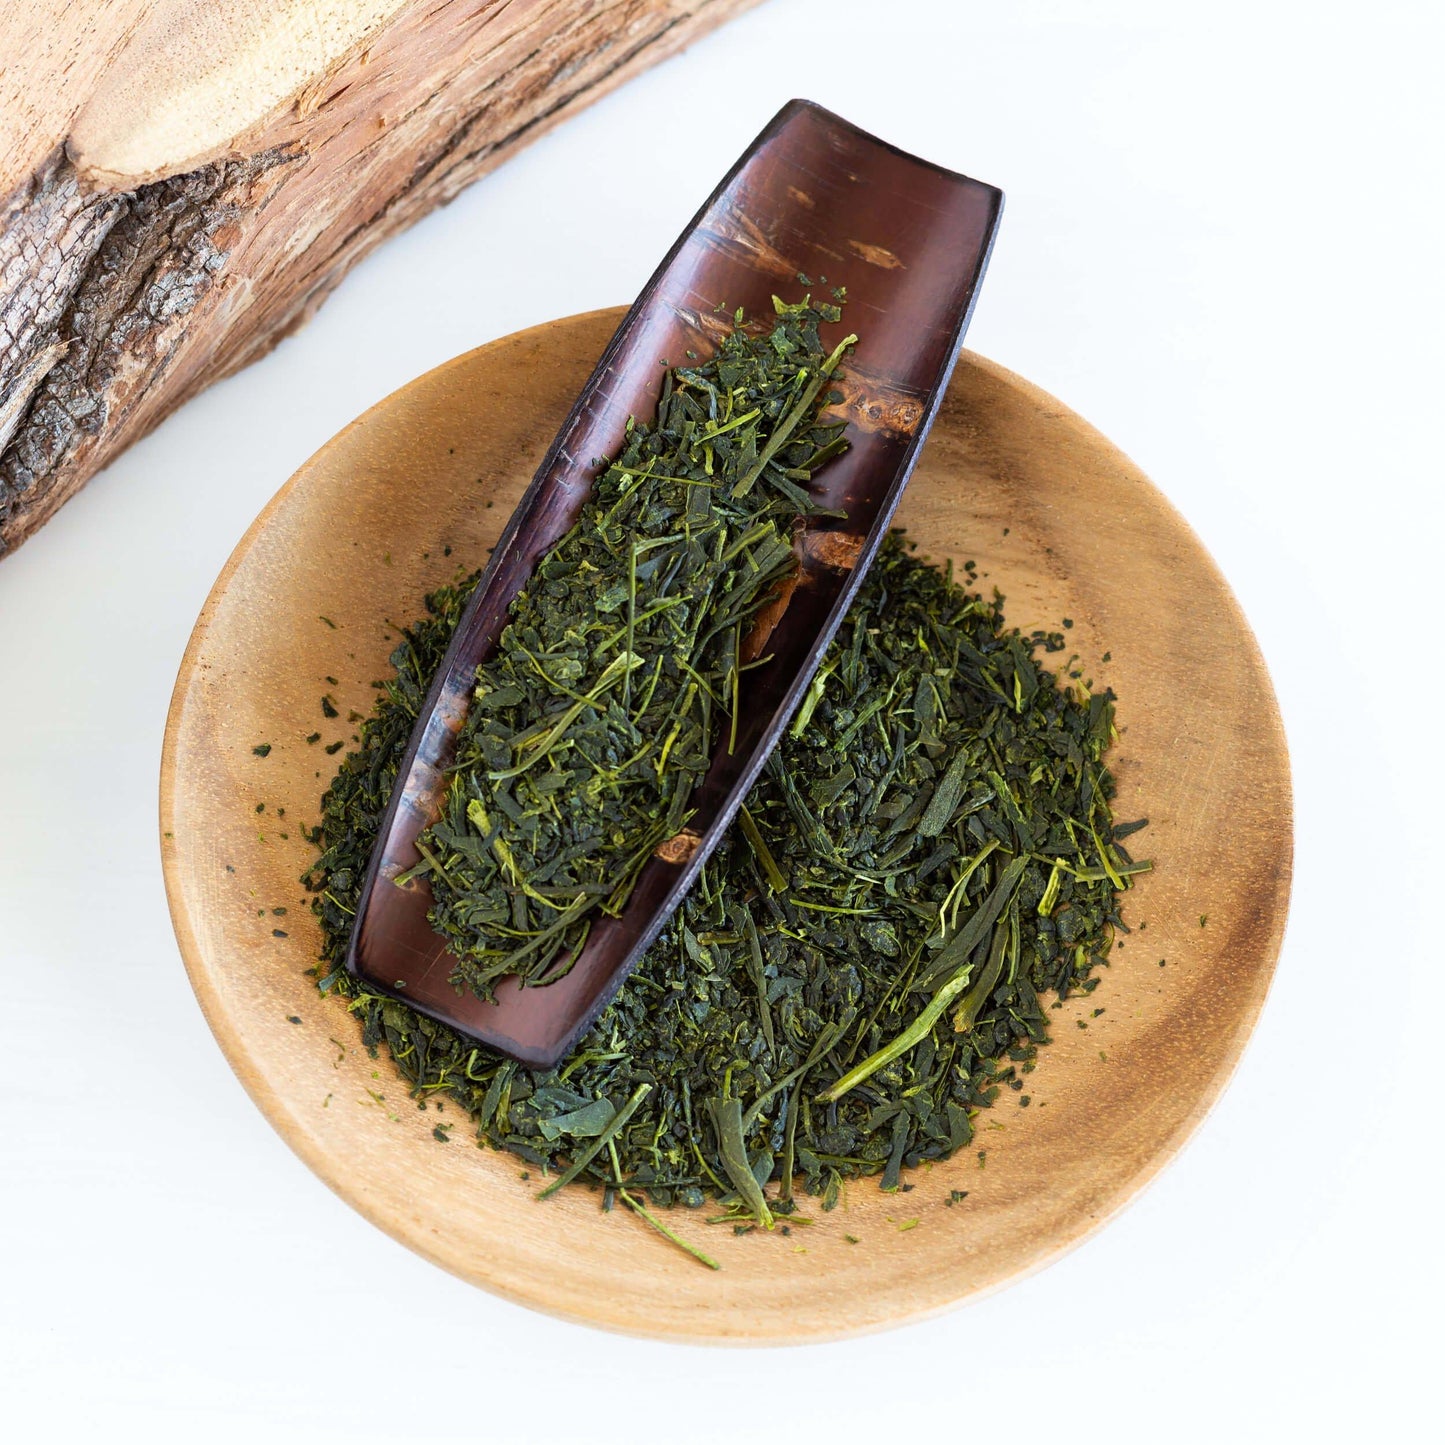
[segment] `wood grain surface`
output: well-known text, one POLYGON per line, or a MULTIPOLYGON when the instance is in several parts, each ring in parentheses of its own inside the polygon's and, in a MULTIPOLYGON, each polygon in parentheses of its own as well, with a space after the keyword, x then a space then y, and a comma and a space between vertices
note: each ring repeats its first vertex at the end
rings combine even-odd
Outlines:
POLYGON ((101 467, 201 389, 254 361, 307 320, 353 264, 555 124, 758 0, 120 0, 101 6, 58 0, 0 6, 0 559, 32 534, 101 467))
POLYGON ((1179 515, 1118 450, 1060 403, 1003 369, 965 352, 898 518, 931 558, 977 561, 984 586, 1002 590, 1012 625, 1057 629, 1065 617, 1085 675, 1118 692, 1118 816, 1152 820, 1130 845, 1157 864, 1125 901, 1132 934, 1115 951, 1097 992, 1055 1011, 1055 1042, 1041 1052, 1025 1110, 1010 1095, 979 1116, 977 1140, 960 1157, 907 1174, 911 1192, 884 1195, 871 1180, 849 1185, 839 1208, 790 1233, 734 1235, 679 1207, 668 1222, 720 1259, 721 1272, 706 1271, 624 1211, 602 1214, 597 1193, 571 1188, 541 1204, 520 1160, 472 1145, 464 1121, 443 1145, 386 1060, 369 1060, 341 1001, 320 999, 309 976, 319 937, 296 880, 313 856, 302 836, 336 763, 321 748, 356 731, 347 714, 368 711, 399 623, 418 615, 425 591, 483 560, 618 320, 621 310, 582 315, 516 334, 454 360, 385 400, 328 444, 279 493, 237 548, 206 604, 181 667, 167 729, 161 787, 162 850, 172 915, 190 980, 229 1062, 279 1133, 336 1192, 388 1233, 464 1279, 541 1310, 625 1332, 717 1342, 780 1343, 853 1335, 937 1312, 1043 1266, 1106 1222, 1174 1156, 1229 1081, 1263 1003, 1282 938, 1292 866, 1291 796, 1286 748, 1271 687, 1252 635, 1222 577, 1179 515), (325 691, 341 705, 335 723, 320 714, 325 691))

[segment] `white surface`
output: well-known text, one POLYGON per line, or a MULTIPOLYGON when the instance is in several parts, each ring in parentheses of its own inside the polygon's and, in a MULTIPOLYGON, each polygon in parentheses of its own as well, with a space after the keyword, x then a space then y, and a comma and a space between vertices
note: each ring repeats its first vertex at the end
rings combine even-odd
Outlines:
POLYGON ((363 264, 300 336, 192 404, 124 458, 0 569, 0 944, 5 1004, 0 1073, 0 1434, 10 1439, 376 1440, 741 1439, 1002 1438, 1136 1441, 1386 1438, 1434 1393, 1441 1270, 1437 1044, 1439 813, 1440 322, 1438 36, 1430 5, 1214 4, 1189 8, 1120 3, 984 5, 972 0, 775 0, 576 119, 363 264), (228 1070, 190 995, 164 907, 154 816, 163 720, 177 662, 210 583, 255 512, 303 459, 368 404, 447 357, 518 327, 632 297, 717 175, 795 90, 908 147, 1006 187, 1008 210, 969 344, 1056 393, 1127 450, 1183 510, 1232 580, 1275 674, 1295 758, 1298 876, 1286 951, 1262 1023, 1231 1090, 1175 1166, 1105 1232, 1044 1273, 948 1318, 849 1344, 759 1353, 661 1346, 559 1324, 470 1289, 393 1244, 329 1194, 273 1134, 228 1070), (715 88, 727 92, 729 119, 695 124, 715 88))

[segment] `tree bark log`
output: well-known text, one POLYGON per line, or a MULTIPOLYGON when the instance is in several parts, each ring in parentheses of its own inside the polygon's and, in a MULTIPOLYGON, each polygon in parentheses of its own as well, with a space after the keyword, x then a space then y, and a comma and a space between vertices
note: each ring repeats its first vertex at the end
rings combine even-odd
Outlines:
POLYGON ((349 268, 381 240, 411 224, 561 119, 757 0, 408 0, 299 89, 209 156, 172 175, 156 164, 157 179, 114 174, 93 160, 96 119, 81 110, 74 131, 55 137, 40 163, 0 203, 0 557, 26 539, 107 462, 199 390, 261 356, 307 319, 349 268))

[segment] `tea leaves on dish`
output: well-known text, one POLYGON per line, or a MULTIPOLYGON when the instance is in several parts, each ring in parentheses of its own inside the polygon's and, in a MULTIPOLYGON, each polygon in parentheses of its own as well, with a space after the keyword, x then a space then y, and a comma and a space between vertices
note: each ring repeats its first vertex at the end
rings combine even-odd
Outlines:
POLYGON ((790 728, 683 906, 576 1051, 555 1070, 536 1074, 361 986, 342 967, 359 885, 403 747, 466 595, 466 585, 441 590, 392 656, 396 670, 324 799, 313 885, 326 946, 320 988, 345 995, 373 1052, 384 1044, 419 1098, 449 1096, 473 1117, 478 1139, 561 1176, 542 1192, 585 1179, 631 1208, 721 1201, 721 1219, 747 1230, 796 1214, 805 1194, 831 1209, 845 1181, 874 1175, 885 1189, 909 1189, 903 1171, 968 1145, 978 1110, 1022 1089, 1049 1034, 1045 999, 1093 989, 1117 928, 1119 893, 1140 870, 1122 840, 1137 824, 1114 825, 1105 755, 1114 735, 1112 695, 1046 672, 1031 641, 1004 626, 1001 599, 975 597, 892 535, 880 552, 817 675, 802 727, 790 728))

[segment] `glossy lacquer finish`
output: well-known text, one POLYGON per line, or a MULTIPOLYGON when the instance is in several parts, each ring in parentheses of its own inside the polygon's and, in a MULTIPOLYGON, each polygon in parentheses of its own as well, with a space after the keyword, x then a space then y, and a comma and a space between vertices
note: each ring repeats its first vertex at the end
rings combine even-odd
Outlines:
POLYGON ((600 1012, 677 904, 732 817, 798 702, 888 525, 955 361, 1001 212, 1002 192, 898 151, 810 103, 792 102, 761 133, 673 248, 623 321, 505 530, 453 640, 403 764, 360 904, 348 966, 369 984, 534 1067, 558 1062, 600 1012), (614 454, 629 416, 653 412, 665 362, 681 363, 688 349, 707 356, 738 306, 754 317, 771 314, 773 295, 798 296, 800 275, 848 288, 844 321, 823 335, 829 349, 849 330, 861 337, 839 379, 851 448, 820 471, 813 486, 824 506, 844 510, 847 520, 812 519, 800 540, 800 577, 766 646, 773 659, 744 675, 735 748, 720 744, 687 826, 699 843, 650 859, 620 917, 599 917, 568 974, 552 984, 527 988, 505 980, 491 1004, 453 987, 453 958, 427 920, 432 898, 424 880, 393 882, 418 861, 415 839, 437 816, 479 662, 490 656, 505 625, 508 607, 544 553, 569 529, 591 490, 598 458, 614 454))

